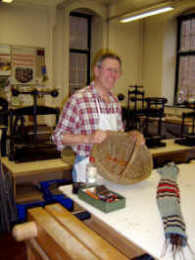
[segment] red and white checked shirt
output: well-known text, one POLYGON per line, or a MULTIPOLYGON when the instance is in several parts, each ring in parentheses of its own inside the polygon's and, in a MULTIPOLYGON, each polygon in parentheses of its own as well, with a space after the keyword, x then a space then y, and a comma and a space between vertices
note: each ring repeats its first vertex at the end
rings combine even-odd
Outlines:
MULTIPOLYGON (((57 125, 52 137, 53 141, 57 146, 57 150, 62 150, 66 147, 62 142, 62 137, 64 133, 87 135, 91 134, 98 129, 98 125, 99 119, 97 107, 97 101, 99 102, 100 112, 103 113, 118 113, 117 122, 118 130, 123 130, 123 126, 121 114, 121 108, 117 98, 110 92, 109 95, 110 103, 106 103, 100 96, 96 90, 93 83, 91 85, 84 88, 78 91, 73 94, 65 105, 61 114, 57 125)), ((73 145, 72 148, 76 153, 82 156, 89 156, 92 145, 86 144, 81 144, 77 145, 73 145)))

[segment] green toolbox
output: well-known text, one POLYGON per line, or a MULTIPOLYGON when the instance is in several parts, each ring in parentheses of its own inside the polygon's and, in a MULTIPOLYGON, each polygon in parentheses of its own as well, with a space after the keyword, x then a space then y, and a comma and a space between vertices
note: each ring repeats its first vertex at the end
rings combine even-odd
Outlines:
POLYGON ((93 206, 98 209, 106 213, 124 208, 125 208, 126 202, 126 201, 125 197, 121 196, 121 195, 110 190, 108 191, 116 198, 113 200, 107 199, 107 201, 105 201, 99 198, 96 194, 96 188, 99 186, 95 185, 97 186, 84 187, 80 188, 78 192, 78 197, 82 200, 93 206))

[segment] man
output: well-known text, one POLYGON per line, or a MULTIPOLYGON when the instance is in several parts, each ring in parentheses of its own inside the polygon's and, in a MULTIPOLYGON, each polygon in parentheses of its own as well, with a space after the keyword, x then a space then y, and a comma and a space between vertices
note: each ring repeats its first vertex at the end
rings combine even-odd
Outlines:
MULTIPOLYGON (((101 143, 105 140, 108 134, 106 130, 110 130, 114 131, 123 130, 123 125, 121 115, 121 108, 117 98, 113 95, 111 91, 114 87, 116 82, 121 76, 121 58, 112 53, 108 52, 100 56, 97 60, 94 67, 94 81, 88 86, 78 91, 71 96, 64 107, 57 126, 53 135, 53 141, 57 146, 58 150, 62 150, 67 145, 71 146, 76 154, 75 163, 73 169, 73 181, 78 182, 86 182, 86 165, 88 164, 90 152, 93 144, 101 143)), ((137 143, 140 144, 144 143, 144 139, 142 135, 136 131, 132 131, 131 133, 134 138, 137 138, 137 143)))

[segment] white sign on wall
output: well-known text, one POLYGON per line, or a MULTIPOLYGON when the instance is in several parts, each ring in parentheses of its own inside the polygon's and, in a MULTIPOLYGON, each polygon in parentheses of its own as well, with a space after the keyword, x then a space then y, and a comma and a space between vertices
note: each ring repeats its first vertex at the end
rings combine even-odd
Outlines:
POLYGON ((12 49, 12 76, 13 84, 35 84, 35 78, 36 58, 36 50, 35 48, 15 47, 13 48, 12 49))

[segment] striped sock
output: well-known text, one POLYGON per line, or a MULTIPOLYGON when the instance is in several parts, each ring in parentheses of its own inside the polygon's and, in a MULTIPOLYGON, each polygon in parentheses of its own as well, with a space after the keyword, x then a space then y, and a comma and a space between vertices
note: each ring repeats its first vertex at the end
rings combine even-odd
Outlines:
POLYGON ((187 242, 187 238, 186 233, 184 220, 182 216, 180 205, 180 193, 179 188, 177 184, 177 178, 179 171, 177 167, 174 163, 170 163, 162 168, 157 169, 157 171, 161 177, 157 189, 156 197, 158 206, 163 223, 164 230, 165 234, 165 238, 174 246, 178 248, 186 246, 187 242))

